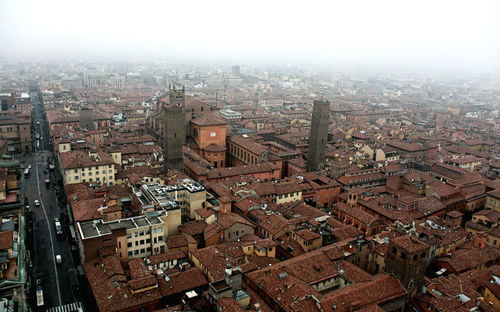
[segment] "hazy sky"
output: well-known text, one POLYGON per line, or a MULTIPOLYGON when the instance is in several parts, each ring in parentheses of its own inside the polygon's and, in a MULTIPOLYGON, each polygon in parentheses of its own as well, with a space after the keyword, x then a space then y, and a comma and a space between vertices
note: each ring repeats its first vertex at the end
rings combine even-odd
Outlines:
POLYGON ((308 60, 323 62, 346 62, 399 63, 454 66, 484 69, 499 69, 500 60, 500 18, 499 1, 475 0, 462 1, 452 0, 403 0, 285 1, 261 0, 243 1, 213 1, 199 0, 158 1, 138 0, 134 1, 86 0, 77 1, 65 0, 58 1, 42 0, 25 1, 19 0, 0 0, 0 54, 10 56, 57 55, 180 56, 229 59, 308 60))

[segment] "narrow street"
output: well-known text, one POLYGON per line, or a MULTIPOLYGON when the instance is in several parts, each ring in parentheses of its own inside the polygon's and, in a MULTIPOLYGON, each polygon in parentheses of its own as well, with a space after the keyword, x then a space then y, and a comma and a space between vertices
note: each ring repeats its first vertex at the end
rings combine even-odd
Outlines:
MULTIPOLYGON (((34 280, 40 279, 44 296, 44 310, 59 306, 72 304, 79 301, 78 286, 75 269, 73 262, 70 242, 71 240, 64 213, 64 207, 57 197, 57 189, 61 195, 62 183, 57 172, 49 170, 48 161, 53 164, 53 156, 50 146, 47 124, 44 114, 41 100, 36 95, 32 97, 33 109, 33 138, 35 154, 23 157, 25 167, 31 165, 30 175, 25 180, 25 194, 33 213, 34 250, 32 252, 32 258, 34 269, 34 280), (53 218, 60 218, 64 235, 57 235, 53 218), (56 255, 60 255, 62 262, 57 264, 56 255), (39 200, 40 204, 35 207, 35 200, 39 200), (40 138, 38 143, 36 137, 40 138), (46 184, 47 179, 50 183, 46 184)), ((36 308, 36 302, 32 302, 32 306, 36 308)))

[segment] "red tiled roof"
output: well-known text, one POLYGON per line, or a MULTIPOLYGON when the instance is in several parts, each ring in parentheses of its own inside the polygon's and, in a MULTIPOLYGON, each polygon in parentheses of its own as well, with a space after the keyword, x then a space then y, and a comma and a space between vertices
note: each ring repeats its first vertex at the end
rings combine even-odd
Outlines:
POLYGON ((205 115, 203 115, 195 119, 191 120, 191 124, 192 123, 199 126, 206 126, 223 125, 227 125, 227 123, 225 120, 219 119, 205 115))
POLYGON ((305 229, 295 232, 297 233, 295 234, 299 236, 303 239, 307 241, 310 241, 321 238, 321 235, 309 230, 305 229))
POLYGON ((390 242, 398 246, 404 250, 409 253, 413 253, 429 249, 429 246, 418 239, 412 236, 408 235, 403 235, 405 236, 399 236, 391 239, 390 242))
POLYGON ((200 287, 207 285, 208 283, 205 277, 199 268, 194 267, 188 270, 168 275, 168 281, 164 278, 159 278, 158 280, 160 291, 163 297, 165 297, 180 293, 200 287))
POLYGON ((11 230, 9 231, 4 231, 0 232, 0 250, 7 250, 13 247, 13 231, 11 230))
POLYGON ((401 297, 406 297, 407 293, 405 289, 396 278, 388 274, 378 274, 374 276, 373 280, 352 284, 338 290, 325 294, 321 300, 321 304, 325 312, 345 312, 380 304, 401 297))
POLYGON ((256 155, 259 155, 265 153, 268 149, 260 144, 257 143, 246 139, 242 137, 237 135, 233 135, 228 138, 228 141, 232 142, 246 149, 252 153, 256 155))
POLYGON ((203 150, 209 152, 222 152, 226 150, 227 149, 223 146, 222 146, 215 144, 212 143, 204 148, 203 150))

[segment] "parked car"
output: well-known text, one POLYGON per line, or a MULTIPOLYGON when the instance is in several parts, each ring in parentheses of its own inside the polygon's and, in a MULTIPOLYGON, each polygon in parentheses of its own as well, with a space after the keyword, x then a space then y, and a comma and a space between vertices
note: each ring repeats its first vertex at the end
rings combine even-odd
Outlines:
POLYGON ((54 225, 56 232, 57 237, 59 238, 63 236, 62 226, 60 222, 59 218, 54 218, 54 225))
POLYGON ((35 200, 34 203, 34 205, 38 207, 39 205, 40 207, 40 201, 39 200, 35 200))
POLYGON ((61 264, 62 263, 62 259, 61 255, 56 255, 56 262, 57 264, 61 264))

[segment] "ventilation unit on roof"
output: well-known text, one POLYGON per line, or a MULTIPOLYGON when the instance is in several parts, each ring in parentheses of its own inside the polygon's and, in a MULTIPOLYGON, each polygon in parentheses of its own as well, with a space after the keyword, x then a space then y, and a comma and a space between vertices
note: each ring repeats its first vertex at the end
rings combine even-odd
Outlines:
POLYGON ((287 277, 288 276, 287 272, 283 272, 279 274, 278 273, 278 278, 281 280, 287 277))

